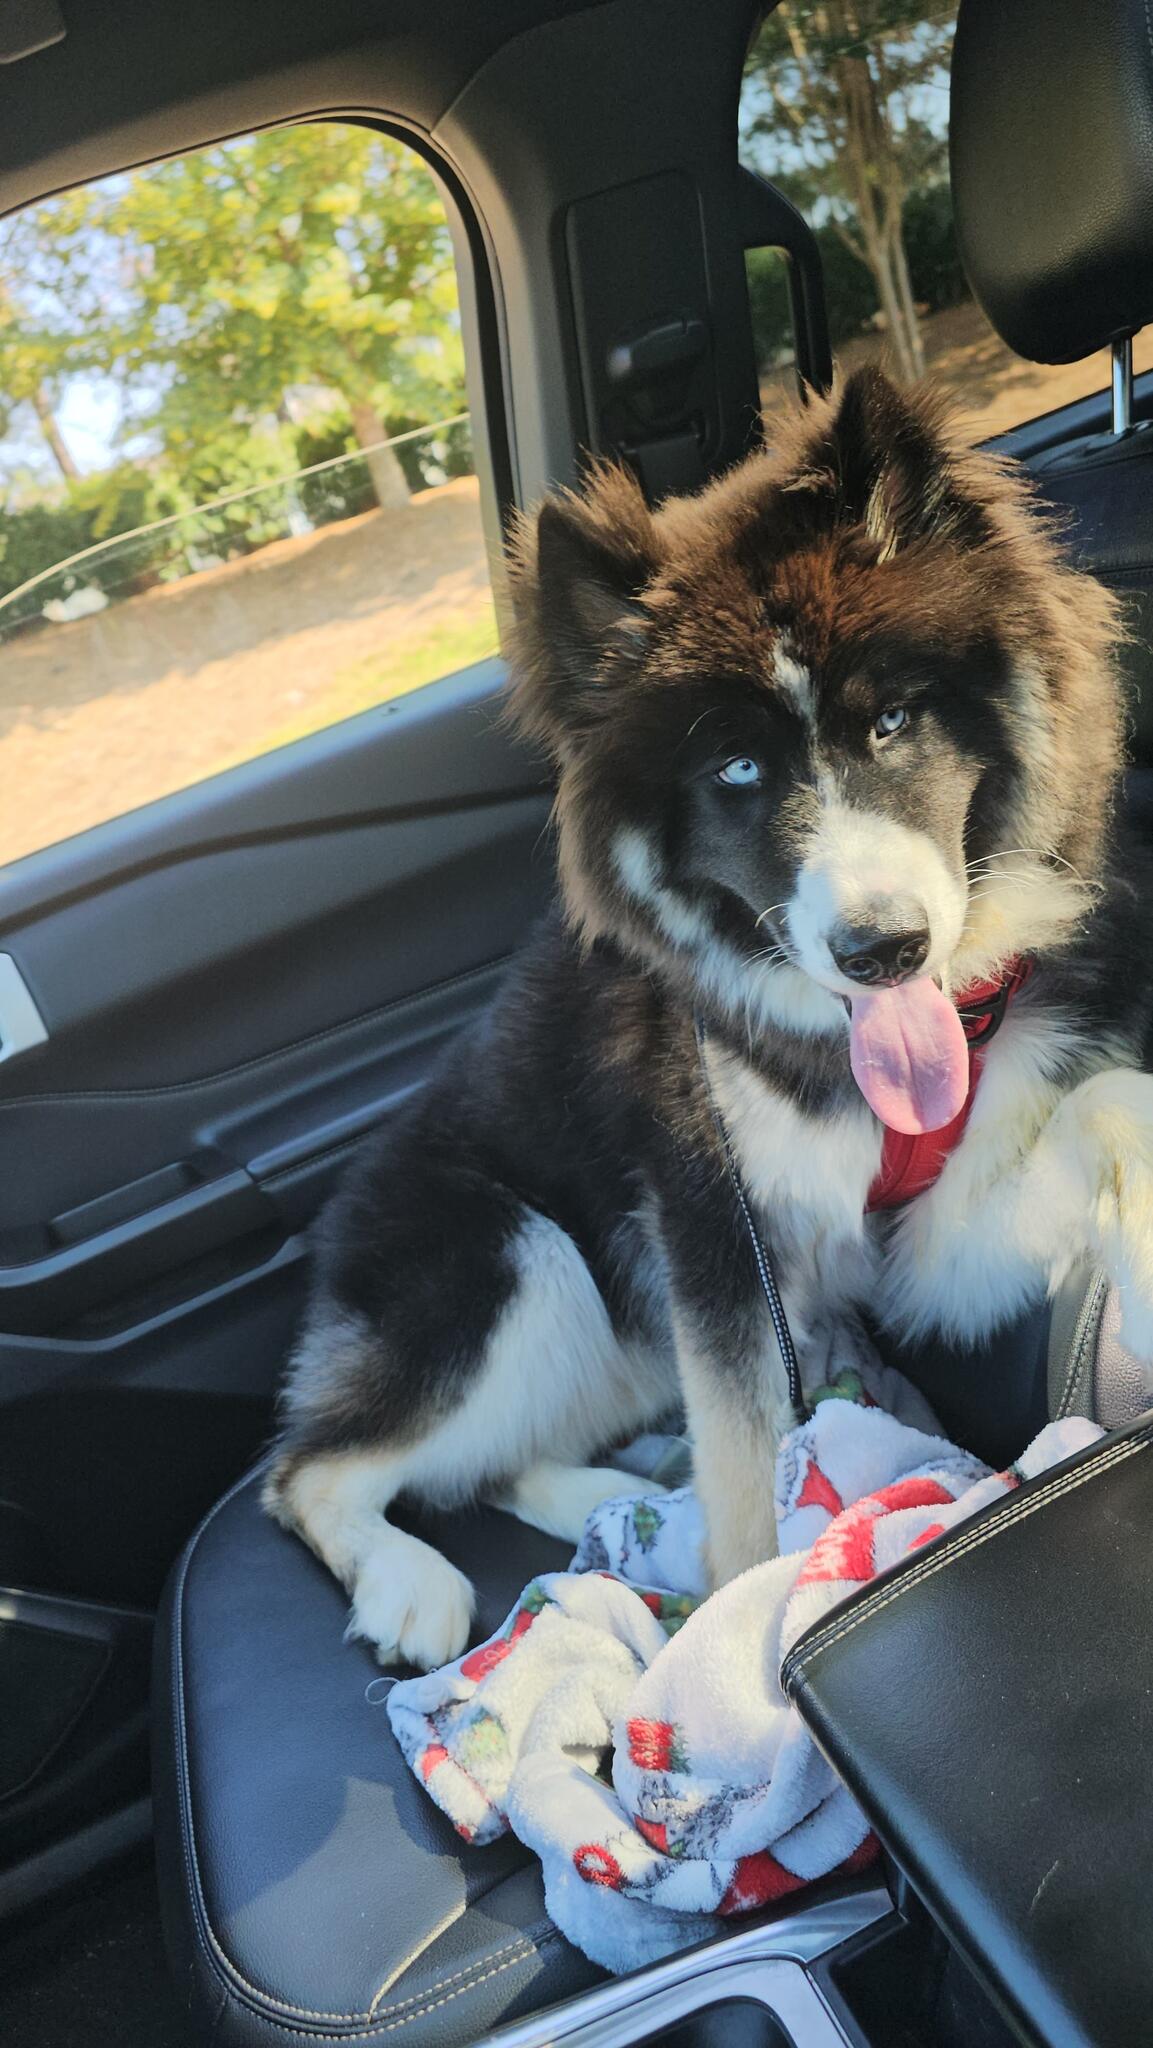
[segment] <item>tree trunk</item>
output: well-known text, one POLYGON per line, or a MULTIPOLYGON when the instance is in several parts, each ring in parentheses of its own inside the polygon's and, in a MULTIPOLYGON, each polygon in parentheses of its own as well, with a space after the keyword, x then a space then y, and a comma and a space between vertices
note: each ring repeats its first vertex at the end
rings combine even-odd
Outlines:
POLYGON ((920 342, 916 332, 910 339, 894 264, 891 242, 887 235, 865 233, 866 258, 878 292, 888 340, 892 349, 898 375, 903 382, 913 382, 919 374, 920 342))
POLYGON ((899 196, 895 199, 892 238, 892 263, 896 281, 898 296, 903 310, 906 332, 909 343, 913 377, 923 377, 926 369, 920 322, 914 299, 906 249, 903 236, 902 210, 899 196))
POLYGON ((911 382, 924 373, 923 349, 912 294, 902 232, 902 183, 886 112, 867 56, 857 54, 836 58, 832 68, 840 99, 847 178, 858 219, 867 265, 874 279, 899 375, 904 381, 911 382))
POLYGON ((32 403, 41 429, 48 446, 66 483, 71 484, 78 480, 80 473, 61 432, 46 394, 41 388, 33 395, 32 403))
MULTIPOLYGON (((924 374, 924 352, 909 275, 903 232, 904 173, 900 141, 894 131, 890 105, 894 84, 885 66, 884 35, 893 20, 892 0, 824 0, 795 12, 795 0, 786 0, 775 16, 802 82, 800 91, 785 95, 768 70, 766 78, 781 116, 791 124, 803 158, 805 137, 814 127, 833 151, 856 220, 851 233, 843 227, 842 239, 873 277, 898 375, 908 382, 924 374)), ((896 10, 896 26, 905 21, 905 11, 896 10)))
POLYGON ((366 463, 378 502, 384 508, 398 507, 408 503, 409 487, 403 468, 393 448, 372 446, 387 438, 387 428, 371 403, 352 403, 350 410, 354 433, 359 447, 374 449, 366 457, 366 463))

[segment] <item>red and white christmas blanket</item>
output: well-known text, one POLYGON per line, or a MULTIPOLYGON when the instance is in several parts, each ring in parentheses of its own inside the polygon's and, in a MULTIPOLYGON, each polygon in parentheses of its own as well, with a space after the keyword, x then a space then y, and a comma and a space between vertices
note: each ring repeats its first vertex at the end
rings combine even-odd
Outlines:
POLYGON ((716 1933, 730 1916, 764 1905, 832 1872, 864 1869, 876 1851, 864 1818, 786 1700, 778 1679, 783 1658, 802 1633, 873 1576, 996 1498, 1093 1441, 1101 1431, 1078 1418, 1048 1425, 1008 1471, 997 1473, 937 1435, 898 1419, 850 1374, 781 1445, 775 1497, 781 1555, 704 1598, 701 1516, 691 1488, 661 1494, 638 1482, 592 1515, 569 1572, 545 1574, 528 1586, 498 1634, 447 1668, 395 1684, 386 1703, 392 1728, 411 1767, 466 1840, 486 1844, 510 1829, 541 1858, 549 1913, 568 1938, 610 1971, 627 1971, 716 1933))

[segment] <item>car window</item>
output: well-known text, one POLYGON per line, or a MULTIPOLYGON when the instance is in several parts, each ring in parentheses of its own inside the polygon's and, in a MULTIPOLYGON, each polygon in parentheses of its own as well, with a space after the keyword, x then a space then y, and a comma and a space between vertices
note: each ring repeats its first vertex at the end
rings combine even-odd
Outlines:
POLYGON ((434 178, 410 148, 361 126, 321 123, 268 131, 76 190, 0 223, 0 858, 9 860, 442 676, 496 650, 497 636, 465 400, 460 317, 448 225, 434 178))
MULTIPOLYGON (((811 222, 820 243, 834 355, 844 371, 875 360, 903 382, 928 373, 967 409, 975 440, 993 436, 1109 386, 1108 356, 1060 367, 1028 363, 1001 344, 968 290, 958 252, 951 206, 947 165, 948 76, 957 6, 927 7, 922 0, 782 0, 757 31, 746 62, 739 114, 742 160, 783 189, 811 222)), ((763 399, 767 405, 792 392, 792 338, 783 258, 761 249, 746 259, 763 399)), ((1135 368, 1153 368, 1153 330, 1135 341, 1135 368)))

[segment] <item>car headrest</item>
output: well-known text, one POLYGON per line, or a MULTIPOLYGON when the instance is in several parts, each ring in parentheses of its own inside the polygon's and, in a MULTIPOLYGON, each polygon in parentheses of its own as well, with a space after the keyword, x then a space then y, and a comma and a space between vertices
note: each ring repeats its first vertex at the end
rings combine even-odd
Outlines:
POLYGON ((952 69, 950 153, 955 213, 961 254, 975 296, 1002 339, 1022 357, 1049 364, 1076 361, 1153 321, 1153 0, 960 0, 952 69))

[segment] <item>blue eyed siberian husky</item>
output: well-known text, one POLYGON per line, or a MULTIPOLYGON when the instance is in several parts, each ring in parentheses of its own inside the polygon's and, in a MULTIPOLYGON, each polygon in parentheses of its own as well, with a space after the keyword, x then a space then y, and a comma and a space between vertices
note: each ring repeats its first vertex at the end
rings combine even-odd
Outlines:
POLYGON ((312 1302, 287 1382, 266 1505, 310 1544, 350 1592, 353 1630, 391 1659, 432 1666, 459 1653, 470 1628, 471 1586, 435 1549, 386 1519, 399 1493, 446 1506, 483 1496, 568 1539, 621 1478, 594 1460, 684 1398, 717 1583, 773 1553, 771 1463, 789 1412, 778 1346, 722 1157, 725 1138, 778 1276, 802 1364, 857 1355, 861 1310, 902 1337, 988 1335, 1090 1253, 1120 1282, 1131 1348, 1153 1355, 1153 1081, 1138 1070, 1151 1006, 1153 900, 1114 818, 1121 726, 1113 600, 1067 562, 1009 471, 965 447, 932 403, 865 371, 700 496, 651 512, 626 473, 601 470, 581 495, 550 499, 520 536, 513 712, 556 764, 562 898, 484 1019, 455 1045, 424 1092, 357 1159, 325 1220, 312 1302), (945 1130, 951 1139, 928 1184, 895 1207, 871 1204, 890 1139, 945 1130), (1013 991, 1003 1024, 974 1065, 960 1015, 974 988, 1013 991))

